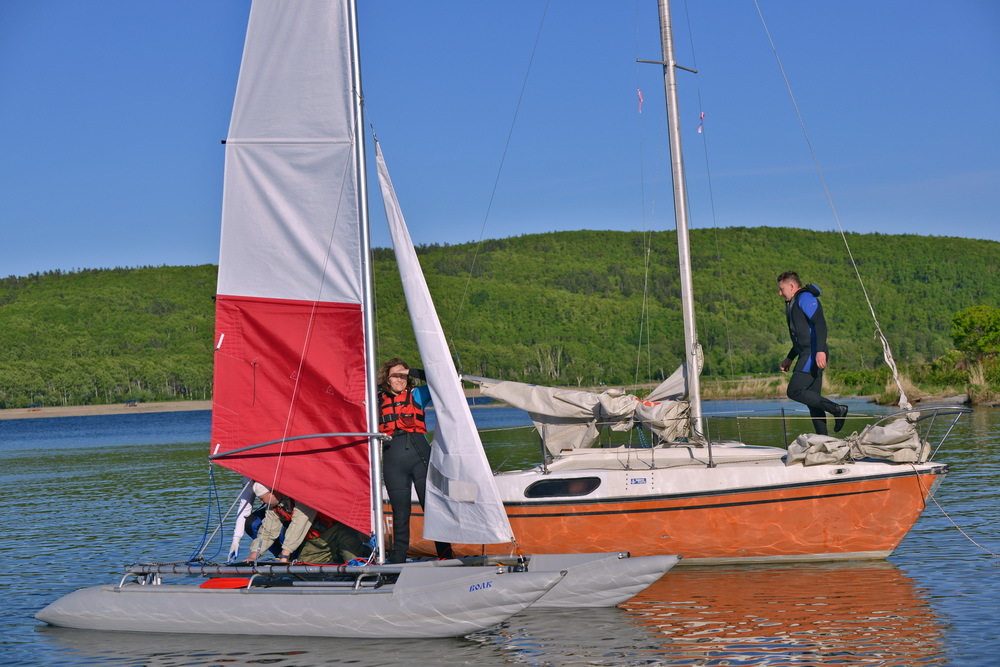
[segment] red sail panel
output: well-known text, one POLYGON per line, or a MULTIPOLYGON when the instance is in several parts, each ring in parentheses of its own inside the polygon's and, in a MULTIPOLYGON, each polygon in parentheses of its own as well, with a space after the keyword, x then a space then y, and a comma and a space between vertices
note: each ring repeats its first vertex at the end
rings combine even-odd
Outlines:
MULTIPOLYGON (((216 304, 216 337, 211 454, 218 454, 265 442, 326 433, 368 433, 365 404, 365 369, 362 310, 359 304, 325 303, 219 295, 216 304)), ((367 534, 371 532, 370 466, 367 437, 353 436, 302 439, 275 444, 215 459, 219 463, 367 534)))

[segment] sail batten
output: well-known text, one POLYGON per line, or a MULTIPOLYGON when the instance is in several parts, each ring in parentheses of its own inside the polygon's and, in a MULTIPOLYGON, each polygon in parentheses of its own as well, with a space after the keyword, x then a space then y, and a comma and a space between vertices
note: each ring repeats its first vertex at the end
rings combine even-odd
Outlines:
POLYGON ((225 143, 233 145, 332 145, 350 143, 343 140, 335 139, 324 140, 320 139, 275 138, 257 138, 253 139, 239 138, 228 138, 225 143))

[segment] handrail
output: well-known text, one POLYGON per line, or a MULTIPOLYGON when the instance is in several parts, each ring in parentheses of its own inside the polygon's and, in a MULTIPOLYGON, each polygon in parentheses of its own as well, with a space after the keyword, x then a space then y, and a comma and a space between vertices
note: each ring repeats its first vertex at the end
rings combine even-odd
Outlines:
POLYGON ((250 575, 254 574, 269 575, 299 574, 306 575, 346 575, 369 574, 398 574, 403 570, 404 565, 342 565, 301 564, 248 562, 244 564, 211 565, 207 564, 197 565, 177 563, 136 563, 126 567, 126 575, 170 574, 183 575, 250 575))

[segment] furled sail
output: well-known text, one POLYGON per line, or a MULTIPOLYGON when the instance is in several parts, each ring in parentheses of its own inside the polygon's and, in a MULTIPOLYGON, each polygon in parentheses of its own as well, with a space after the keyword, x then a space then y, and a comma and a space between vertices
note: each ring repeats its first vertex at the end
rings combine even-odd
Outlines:
POLYGON ((914 424, 903 417, 884 425, 871 424, 866 426, 860 434, 856 432, 843 438, 811 433, 800 434, 789 446, 785 461, 788 466, 799 464, 806 466, 838 464, 866 458, 887 460, 897 463, 922 463, 930 459, 931 450, 928 441, 921 438, 914 424))
POLYGON ((608 389, 600 393, 559 387, 551 387, 477 377, 465 376, 465 380, 478 384, 483 395, 497 399, 528 412, 547 450, 554 455, 565 449, 591 447, 596 443, 602 427, 609 426, 612 430, 625 431, 633 427, 636 421, 641 421, 655 433, 661 441, 673 441, 688 434, 689 404, 684 398, 686 394, 685 365, 681 365, 673 374, 653 390, 644 400, 618 389, 608 389))
POLYGON ((423 538, 433 540, 482 544, 513 542, 511 526, 504 509, 475 424, 450 354, 444 334, 390 180, 381 149, 376 141, 376 156, 379 179, 396 257, 408 308, 435 409, 436 425, 427 481, 423 538))
POLYGON ((359 165, 355 137, 357 123, 347 3, 299 0, 293 13, 280 2, 253 3, 226 147, 223 215, 216 311, 216 339, 211 454, 217 455, 273 440, 278 443, 216 458, 215 461, 367 533, 372 529, 368 439, 358 436, 291 439, 319 433, 367 433, 365 360, 362 305, 365 246, 360 228, 359 165))

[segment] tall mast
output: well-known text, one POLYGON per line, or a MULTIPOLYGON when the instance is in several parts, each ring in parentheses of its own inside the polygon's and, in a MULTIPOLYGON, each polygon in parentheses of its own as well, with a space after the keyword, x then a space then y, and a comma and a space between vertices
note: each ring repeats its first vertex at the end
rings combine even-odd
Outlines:
POLYGON ((688 205, 681 142, 679 103, 677 89, 675 56, 669 5, 669 0, 658 0, 663 68, 669 139, 680 274, 682 311, 684 327, 687 389, 691 408, 691 424, 694 438, 703 439, 702 410, 700 393, 699 348, 695 319, 693 287, 688 226, 688 205))
MULTIPOLYGON (((368 430, 371 434, 378 431, 375 358, 374 295, 371 260, 366 156, 364 140, 363 105, 363 92, 361 84, 360 51, 356 0, 348 0, 347 6, 352 68, 352 87, 354 110, 354 145, 357 168, 359 228, 361 245, 363 328, 364 332, 366 369, 366 406, 368 430)), ((369 435, 369 450, 372 498, 372 521, 376 540, 379 565, 385 562, 382 486, 381 451, 381 439, 369 435)))

